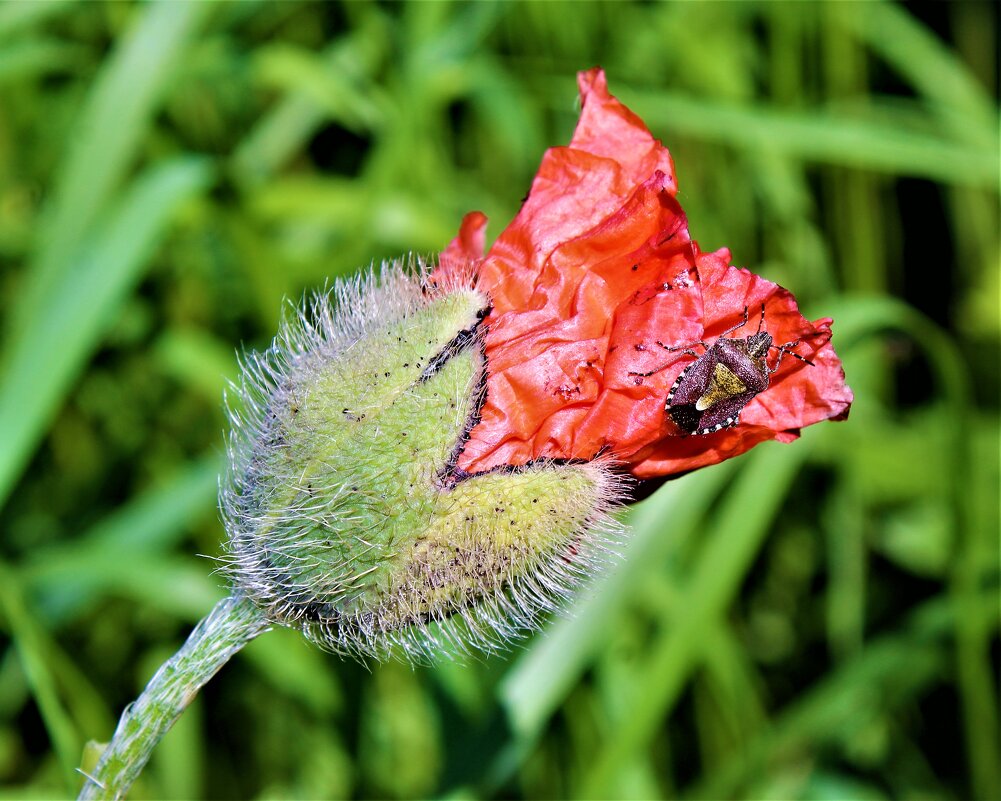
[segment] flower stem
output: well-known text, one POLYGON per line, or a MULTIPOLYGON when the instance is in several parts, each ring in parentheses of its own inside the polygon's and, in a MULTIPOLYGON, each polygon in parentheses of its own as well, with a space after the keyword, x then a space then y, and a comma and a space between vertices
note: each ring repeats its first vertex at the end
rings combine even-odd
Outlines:
POLYGON ((137 700, 125 708, 113 737, 92 774, 88 774, 78 799, 119 799, 124 796, 147 762, 155 746, 201 689, 229 659, 247 643, 268 628, 269 624, 260 611, 244 596, 234 595, 223 600, 199 623, 176 654, 160 667, 137 700))

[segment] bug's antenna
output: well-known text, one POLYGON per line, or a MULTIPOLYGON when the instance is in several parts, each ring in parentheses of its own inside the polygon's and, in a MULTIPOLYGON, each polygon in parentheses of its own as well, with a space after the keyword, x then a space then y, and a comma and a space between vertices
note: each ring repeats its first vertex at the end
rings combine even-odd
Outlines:
MULTIPOLYGON (((761 314, 759 322, 757 329, 756 334, 761 332, 764 323, 765 315, 765 304, 766 303, 762 302, 761 307, 761 314)), ((745 321, 747 312, 745 307, 745 321)))

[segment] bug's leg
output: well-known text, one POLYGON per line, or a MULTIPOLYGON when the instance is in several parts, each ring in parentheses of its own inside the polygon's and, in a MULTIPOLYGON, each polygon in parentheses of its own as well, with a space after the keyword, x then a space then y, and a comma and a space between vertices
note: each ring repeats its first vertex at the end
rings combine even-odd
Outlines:
POLYGON ((652 375, 656 372, 659 372, 670 364, 671 364, 670 360, 669 362, 653 369, 646 372, 637 372, 631 369, 628 374, 636 378, 646 378, 652 375))
POLYGON ((774 367, 769 369, 769 374, 774 374, 779 368, 783 357, 787 353, 811 366, 815 366, 814 362, 799 354, 790 349, 799 344, 801 340, 797 340, 773 347, 780 352, 774 367))
MULTIPOLYGON (((722 332, 718 337, 721 338, 746 325, 749 318, 749 310, 746 305, 743 310, 743 317, 741 322, 722 332)), ((764 311, 764 304, 762 304, 762 314, 764 311)))
MULTIPOLYGON (((695 357, 699 355, 696 351, 692 350, 696 345, 700 345, 708 351, 709 345, 701 340, 697 342, 682 346, 668 346, 659 340, 655 340, 656 344, 668 352, 676 352, 680 351, 688 355, 695 357)), ((674 363, 674 361, 669 361, 652 370, 645 372, 629 371, 628 375, 639 378, 648 377, 657 373, 665 369, 674 363)))
MULTIPOLYGON (((645 378, 671 366, 675 361, 666 361, 660 366, 645 372, 638 372, 632 369, 627 373, 637 378, 645 378)), ((687 349, 685 353, 692 353, 692 355, 697 355, 699 354, 687 349)), ((638 384, 641 381, 637 381, 638 384)))
POLYGON ((704 349, 708 350, 710 346, 702 340, 683 346, 668 346, 656 339, 655 343, 665 350, 672 352, 682 351, 686 354, 694 356, 699 356, 693 349, 696 345, 701 345, 704 349))

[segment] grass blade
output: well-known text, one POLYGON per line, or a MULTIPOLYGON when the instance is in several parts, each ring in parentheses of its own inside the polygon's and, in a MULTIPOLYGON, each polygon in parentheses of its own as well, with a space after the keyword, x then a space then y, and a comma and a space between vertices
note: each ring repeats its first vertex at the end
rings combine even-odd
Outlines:
POLYGON ((53 0, 43 3, 11 2, 0 5, 0 40, 19 34, 23 35, 25 30, 72 8, 74 4, 68 0, 53 0))
POLYGON ((581 783, 580 796, 608 798, 615 791, 614 780, 618 766, 629 763, 628 756, 649 741, 666 712, 673 704, 701 655, 704 642, 702 634, 727 607, 738 590, 809 450, 802 440, 792 446, 769 444, 745 457, 740 475, 723 500, 713 535, 702 548, 690 579, 678 594, 686 601, 664 626, 665 634, 655 647, 632 687, 632 711, 624 717, 630 721, 586 772, 581 783))
POLYGON ((996 147, 984 146, 974 147, 948 137, 911 129, 903 123, 913 123, 913 115, 907 115, 898 123, 892 122, 893 116, 886 108, 878 120, 818 109, 806 111, 785 111, 760 105, 753 107, 706 100, 671 92, 647 92, 623 89, 620 94, 630 107, 641 109, 650 128, 727 144, 746 150, 764 150, 813 162, 865 169, 891 174, 933 179, 946 184, 964 185, 998 191, 999 154, 996 147))
POLYGON ((173 69, 206 12, 208 4, 158 2, 143 7, 139 20, 103 68, 92 87, 61 166, 56 170, 53 197, 37 233, 37 245, 22 296, 12 315, 14 337, 30 320, 76 262, 82 242, 100 217, 138 153, 173 69))
MULTIPOLYGON (((949 655, 944 641, 960 612, 949 599, 941 597, 926 603, 912 614, 908 625, 871 643, 857 656, 823 679, 777 716, 773 725, 765 729, 720 771, 707 777, 685 795, 695 798, 722 798, 735 797, 742 782, 758 769, 774 764, 776 754, 790 753, 808 743, 819 744, 843 737, 857 726, 859 721, 871 714, 874 706, 887 705, 907 697, 935 678, 947 667, 949 655)), ((983 592, 978 598, 978 617, 985 619, 991 615, 991 596, 983 592)))
MULTIPOLYGON (((193 519, 203 517, 214 505, 221 460, 213 455, 189 467, 167 484, 134 499, 76 539, 31 553, 21 568, 25 583, 34 598, 41 614, 51 621, 60 622, 81 615, 84 607, 100 593, 127 591, 137 585, 133 576, 137 571, 136 564, 155 564, 185 533, 193 519)), ((147 582, 139 582, 142 589, 149 590, 152 586, 147 582)), ((171 574, 171 580, 177 580, 179 575, 171 574)), ((204 573, 211 571, 206 562, 204 573)))
MULTIPOLYGON (((66 789, 74 793, 79 780, 76 771, 82 747, 82 738, 72 716, 60 697, 58 672, 72 664, 60 651, 25 600, 19 579, 15 572, 5 564, 0 563, 0 608, 46 730, 57 755, 66 789)), ((76 706, 84 710, 85 724, 104 723, 105 719, 101 711, 94 712, 96 695, 74 672, 70 682, 74 685, 76 706)))
POLYGON ((8 353, 3 381, 0 385, 0 430, 8 433, 0 453, 0 506, 4 501, 59 405, 67 389, 93 351, 124 297, 136 284, 180 204, 207 185, 211 173, 205 160, 184 158, 151 169, 138 178, 82 253, 71 274, 51 289, 8 353))
POLYGON ((997 147, 997 111, 988 94, 959 58, 902 6, 889 2, 874 2, 859 6, 834 6, 839 12, 833 17, 874 52, 884 59, 930 101, 957 135, 968 139, 979 146, 997 147))

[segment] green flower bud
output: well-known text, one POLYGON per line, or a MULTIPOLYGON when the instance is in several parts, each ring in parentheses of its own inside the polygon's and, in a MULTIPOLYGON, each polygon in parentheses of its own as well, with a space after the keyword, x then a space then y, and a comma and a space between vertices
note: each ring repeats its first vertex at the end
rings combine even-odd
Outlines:
POLYGON ((540 614, 559 605, 608 551, 609 509, 621 495, 620 481, 601 461, 584 464, 542 463, 468 476, 455 466, 465 438, 476 421, 485 385, 479 325, 488 308, 488 298, 466 286, 428 297, 419 280, 392 264, 380 276, 337 286, 287 318, 270 349, 246 357, 237 411, 231 408, 230 470, 220 495, 230 538, 225 573, 273 622, 300 627, 310 639, 335 652, 382 656, 394 653, 420 660, 443 650, 494 649, 538 622, 540 614))

